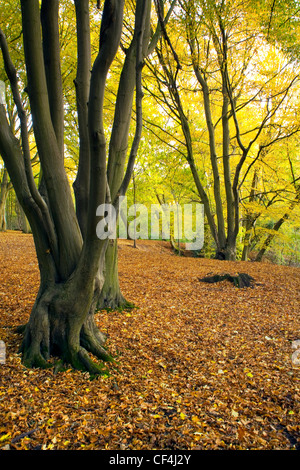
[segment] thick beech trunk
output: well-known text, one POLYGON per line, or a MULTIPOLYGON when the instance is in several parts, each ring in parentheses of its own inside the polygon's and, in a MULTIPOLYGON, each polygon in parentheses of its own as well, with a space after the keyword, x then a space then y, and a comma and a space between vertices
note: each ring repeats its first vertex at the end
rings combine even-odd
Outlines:
POLYGON ((38 149, 47 199, 39 192, 34 181, 30 159, 27 118, 18 89, 16 72, 10 58, 5 37, 0 29, 0 41, 6 72, 10 82, 21 125, 21 142, 14 136, 7 119, 5 106, 0 103, 0 150, 18 198, 32 229, 40 271, 40 288, 28 322, 23 329, 24 339, 21 347, 24 365, 30 366, 47 366, 48 359, 53 355, 79 369, 95 373, 101 372, 101 366, 93 362, 88 352, 103 360, 112 360, 103 346, 105 338, 98 330, 94 318, 94 312, 104 281, 103 274, 107 241, 97 238, 96 227, 99 220, 96 215, 98 206, 107 200, 106 162, 107 156, 105 134, 103 124, 103 103, 107 74, 119 47, 123 21, 124 0, 105 0, 100 32, 99 51, 91 73, 87 122, 89 147, 86 159, 89 163, 89 185, 87 189, 88 201, 85 232, 83 238, 75 211, 70 186, 64 167, 62 138, 63 132, 63 102, 59 102, 59 109, 54 109, 51 101, 54 95, 61 100, 61 82, 59 62, 58 31, 58 0, 51 2, 42 1, 40 15, 40 2, 36 0, 21 0, 24 47, 29 96, 33 121, 34 136, 38 149))
POLYGON ((24 365, 31 367, 47 367, 50 356, 58 357, 63 362, 71 364, 74 368, 88 371, 93 374, 101 372, 102 367, 90 359, 88 353, 92 353, 96 357, 102 360, 108 361, 112 359, 104 347, 105 337, 98 329, 95 323, 93 303, 94 290, 90 288, 82 289, 79 296, 75 280, 71 279, 62 284, 52 284, 41 288, 35 303, 28 323, 25 328, 24 337, 21 349, 23 356, 24 365))

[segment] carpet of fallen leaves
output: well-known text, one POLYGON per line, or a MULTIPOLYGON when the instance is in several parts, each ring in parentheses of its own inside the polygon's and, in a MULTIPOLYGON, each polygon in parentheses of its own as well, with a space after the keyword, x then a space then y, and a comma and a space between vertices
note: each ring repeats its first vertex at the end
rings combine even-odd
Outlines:
POLYGON ((300 396, 300 367, 293 365, 291 343, 300 337, 300 269, 263 263, 230 262, 180 257, 171 252, 167 243, 138 241, 136 250, 130 241, 120 241, 119 272, 123 294, 138 307, 129 311, 100 311, 96 317, 99 328, 108 335, 107 345, 117 362, 108 375, 91 381, 87 374, 70 369, 62 372, 23 368, 18 352, 21 336, 14 333, 14 328, 28 319, 39 286, 39 275, 32 236, 17 232, 0 233, 0 339, 6 343, 6 363, 0 366, 0 449, 101 450, 166 450, 221 449, 284 450, 300 448, 299 400, 300 396), (254 288, 238 289, 229 281, 213 284, 198 282, 200 278, 212 273, 245 272, 256 278, 254 288))

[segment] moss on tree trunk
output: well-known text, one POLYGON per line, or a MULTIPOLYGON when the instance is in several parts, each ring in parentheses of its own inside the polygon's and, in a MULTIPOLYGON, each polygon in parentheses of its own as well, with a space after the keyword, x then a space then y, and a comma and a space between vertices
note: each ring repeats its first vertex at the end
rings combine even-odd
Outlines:
POLYGON ((117 240, 111 240, 107 247, 105 258, 105 278, 102 290, 98 301, 97 308, 101 310, 102 309, 109 308, 114 309, 121 308, 127 305, 128 303, 122 294, 119 282, 118 267, 118 247, 117 240))

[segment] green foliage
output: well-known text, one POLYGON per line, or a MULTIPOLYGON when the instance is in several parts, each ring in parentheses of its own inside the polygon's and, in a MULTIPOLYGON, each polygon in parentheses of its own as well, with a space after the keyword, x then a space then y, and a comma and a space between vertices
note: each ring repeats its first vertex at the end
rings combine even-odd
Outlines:
POLYGON ((298 0, 268 0, 261 2, 258 0, 251 0, 245 4, 250 14, 255 16, 255 20, 258 21, 261 26, 263 34, 270 42, 279 44, 283 51, 296 60, 300 60, 300 40, 299 42, 300 29, 299 12, 300 4, 298 0))

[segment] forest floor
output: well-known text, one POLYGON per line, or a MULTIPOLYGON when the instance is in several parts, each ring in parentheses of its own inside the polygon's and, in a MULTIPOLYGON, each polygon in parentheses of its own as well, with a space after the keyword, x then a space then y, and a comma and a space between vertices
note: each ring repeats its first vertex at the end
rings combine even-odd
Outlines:
POLYGON ((21 338, 13 329, 27 321, 39 286, 39 275, 32 236, 14 232, 0 233, 0 338, 6 345, 6 363, 0 366, 0 449, 103 450, 192 450, 196 449, 269 450, 300 449, 300 368, 292 362, 292 342, 300 338, 300 269, 263 263, 222 261, 180 257, 171 252, 167 243, 138 241, 136 250, 130 241, 120 241, 119 271, 122 290, 127 300, 134 303, 136 308, 126 311, 100 311, 96 316, 98 327, 108 335, 107 347, 117 360, 106 376, 91 381, 89 375, 71 369, 61 372, 23 368, 18 351, 21 338), (209 273, 231 273, 242 272, 250 274, 255 280, 253 288, 237 288, 227 280, 212 285, 198 281, 209 273))

